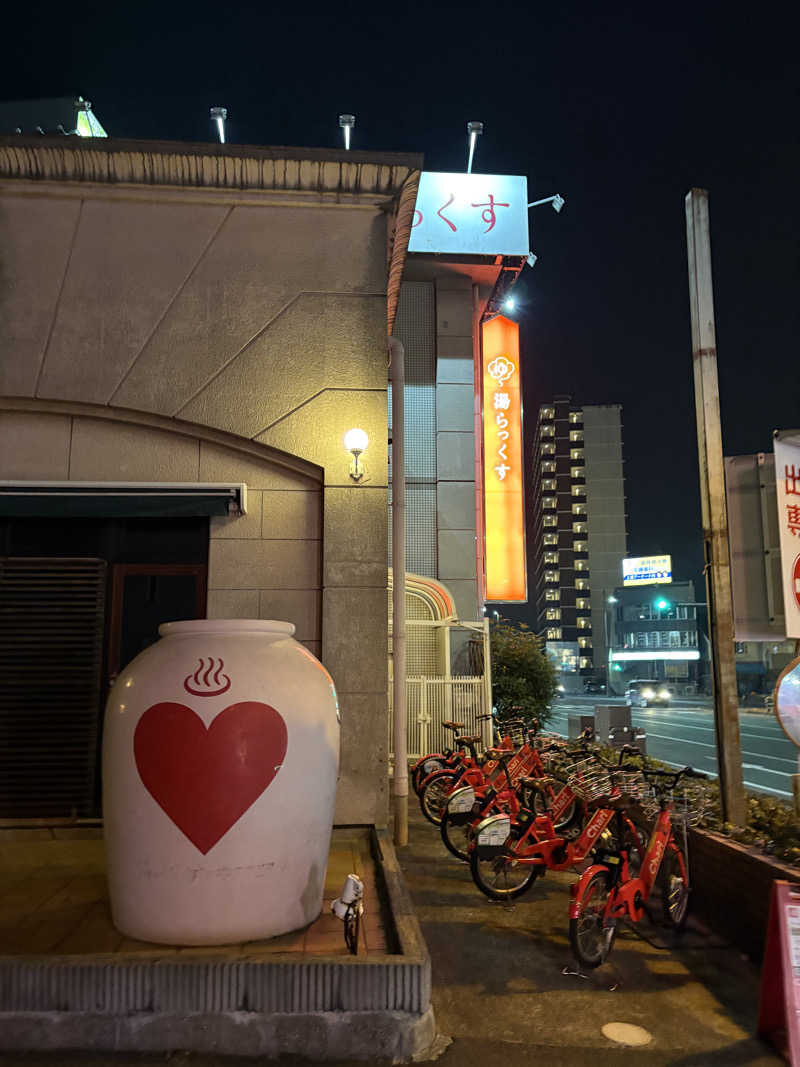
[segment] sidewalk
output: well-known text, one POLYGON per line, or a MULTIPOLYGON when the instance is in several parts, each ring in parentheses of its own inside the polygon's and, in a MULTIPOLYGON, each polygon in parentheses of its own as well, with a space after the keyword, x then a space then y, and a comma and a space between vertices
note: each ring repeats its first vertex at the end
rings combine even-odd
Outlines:
POLYGON ((584 978, 563 971, 576 971, 568 943, 568 890, 574 876, 550 873, 512 906, 489 902, 474 886, 468 869, 446 851, 437 830, 423 819, 412 795, 409 846, 397 852, 432 959, 434 1008, 439 1032, 454 1039, 438 1062, 443 1067, 497 1064, 529 1067, 538 1054, 557 1065, 646 1063, 682 1067, 729 1064, 758 1066, 783 1062, 754 1036, 759 992, 759 971, 737 951, 691 922, 677 951, 668 950, 664 931, 645 922, 640 932, 647 940, 627 928, 619 932, 609 963, 584 978), (617 1046, 600 1031, 610 1021, 643 1027, 653 1038, 647 1046, 635 1049, 617 1046))

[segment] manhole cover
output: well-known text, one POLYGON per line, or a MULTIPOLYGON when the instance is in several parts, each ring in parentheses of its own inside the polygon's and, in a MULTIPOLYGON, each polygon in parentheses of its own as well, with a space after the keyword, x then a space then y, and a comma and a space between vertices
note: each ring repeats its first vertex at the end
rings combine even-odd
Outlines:
POLYGON ((616 1043, 628 1046, 641 1046, 649 1044, 652 1040, 652 1035, 644 1028, 631 1024, 619 1022, 611 1022, 604 1025, 601 1030, 602 1034, 607 1038, 616 1043))

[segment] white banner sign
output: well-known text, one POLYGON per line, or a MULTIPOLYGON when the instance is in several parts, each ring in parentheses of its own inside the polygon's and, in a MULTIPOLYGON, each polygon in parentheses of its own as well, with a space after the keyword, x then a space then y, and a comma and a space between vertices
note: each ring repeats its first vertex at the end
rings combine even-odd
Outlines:
POLYGON ((790 440, 782 440, 777 436, 774 442, 776 489, 781 555, 781 564, 786 633, 787 637, 800 638, 800 440, 797 436, 790 440))
POLYGON ((483 255, 528 255, 530 250, 528 232, 527 179, 523 176, 430 172, 423 172, 420 181, 408 252, 447 253, 463 253, 483 255))

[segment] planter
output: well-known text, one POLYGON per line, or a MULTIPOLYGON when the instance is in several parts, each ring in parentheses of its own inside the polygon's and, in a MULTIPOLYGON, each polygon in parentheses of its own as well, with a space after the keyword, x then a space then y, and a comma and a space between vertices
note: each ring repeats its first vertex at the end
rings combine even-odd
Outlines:
POLYGON ((169 944, 212 945, 272 937, 309 924, 320 914, 334 809, 339 751, 338 707, 333 682, 322 664, 292 638, 293 624, 254 620, 199 620, 161 625, 159 642, 145 650, 121 673, 108 697, 103 740, 103 804, 111 910, 115 926, 128 937, 169 944))
POLYGON ((800 884, 800 869, 769 858, 759 850, 738 843, 722 835, 702 830, 691 830, 690 834, 689 853, 692 882, 692 910, 718 933, 735 944, 750 957, 757 960, 763 955, 772 883, 777 878, 800 884))

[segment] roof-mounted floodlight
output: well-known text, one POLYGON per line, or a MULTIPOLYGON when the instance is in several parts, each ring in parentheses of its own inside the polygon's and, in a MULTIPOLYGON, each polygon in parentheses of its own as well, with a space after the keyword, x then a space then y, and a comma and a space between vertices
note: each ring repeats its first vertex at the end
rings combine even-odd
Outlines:
POLYGON ((467 173, 471 173, 473 159, 477 137, 483 133, 484 129, 484 123, 477 121, 471 121, 467 123, 468 143, 468 160, 467 173))
POLYGON ((527 265, 532 268, 535 264, 538 258, 536 254, 531 251, 526 258, 527 265))
POLYGON ((210 117, 212 121, 216 122, 219 139, 220 143, 225 143, 225 123, 227 116, 227 109, 223 107, 210 107, 210 117))
POLYGON ((559 214, 565 203, 565 199, 560 194, 556 194, 553 196, 549 197, 532 202, 527 205, 529 208, 540 205, 550 203, 555 211, 559 214))
POLYGON ((351 131, 355 125, 355 116, 352 114, 339 114, 339 126, 343 129, 344 137, 345 150, 350 150, 350 141, 351 131))

